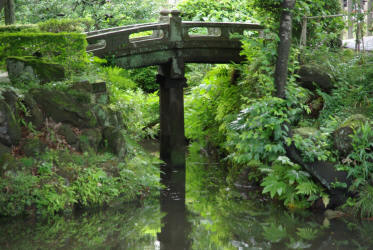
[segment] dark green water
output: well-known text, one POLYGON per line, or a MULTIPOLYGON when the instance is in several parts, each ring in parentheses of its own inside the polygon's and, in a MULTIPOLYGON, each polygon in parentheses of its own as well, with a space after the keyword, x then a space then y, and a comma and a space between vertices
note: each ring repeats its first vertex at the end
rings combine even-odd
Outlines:
MULTIPOLYGON (((249 190, 245 192, 249 199, 244 200, 238 191, 227 188, 224 184, 223 175, 219 174, 222 166, 214 164, 206 164, 205 159, 196 156, 189 159, 187 168, 186 197, 171 188, 164 191, 160 198, 129 204, 116 204, 104 209, 86 211, 67 216, 57 216, 49 220, 26 219, 22 218, 12 219, 0 219, 0 249, 142 249, 196 249, 200 250, 227 249, 373 249, 373 223, 368 221, 359 221, 349 218, 327 219, 321 214, 313 213, 305 211, 296 213, 292 213, 263 199, 255 197, 249 190)), ((181 173, 172 173, 177 175, 181 173)))

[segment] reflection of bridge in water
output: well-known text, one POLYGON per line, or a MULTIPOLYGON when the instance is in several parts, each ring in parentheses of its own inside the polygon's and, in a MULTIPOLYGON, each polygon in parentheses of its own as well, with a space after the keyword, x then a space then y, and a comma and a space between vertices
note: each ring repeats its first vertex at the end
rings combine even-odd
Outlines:
POLYGON ((184 108, 183 101, 183 89, 186 85, 186 80, 184 76, 184 63, 240 63, 244 58, 240 55, 241 45, 239 38, 233 38, 232 34, 238 34, 243 35, 245 30, 257 31, 263 29, 259 24, 240 23, 186 22, 181 20, 179 10, 168 11, 162 11, 159 23, 139 24, 96 31, 87 33, 87 39, 89 43, 88 51, 99 57, 111 56, 117 66, 128 68, 146 67, 153 65, 159 65, 159 73, 156 80, 160 85, 160 158, 174 168, 184 168, 185 164, 184 108))

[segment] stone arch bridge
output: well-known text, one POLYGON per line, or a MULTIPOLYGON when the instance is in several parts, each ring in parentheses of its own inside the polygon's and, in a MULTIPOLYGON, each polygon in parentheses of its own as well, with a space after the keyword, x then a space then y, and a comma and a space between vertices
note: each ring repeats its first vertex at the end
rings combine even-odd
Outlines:
POLYGON ((183 89, 186 85, 186 80, 184 76, 184 63, 239 63, 245 59, 240 55, 241 43, 238 37, 231 34, 243 35, 245 31, 252 32, 263 30, 259 24, 244 23, 214 22, 192 22, 182 21, 179 10, 163 10, 158 23, 138 24, 95 31, 87 33, 87 40, 89 44, 87 51, 99 57, 112 57, 117 66, 125 68, 135 68, 159 65, 158 73, 156 81, 160 84, 160 157, 170 166, 176 168, 185 166, 185 146, 183 89))

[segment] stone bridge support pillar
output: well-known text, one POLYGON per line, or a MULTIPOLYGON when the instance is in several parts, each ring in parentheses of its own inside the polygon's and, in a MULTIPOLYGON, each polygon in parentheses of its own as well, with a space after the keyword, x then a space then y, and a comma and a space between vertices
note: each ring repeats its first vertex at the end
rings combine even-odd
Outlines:
POLYGON ((159 73, 157 77, 157 81, 160 85, 160 158, 173 168, 185 168, 185 144, 184 121, 184 96, 183 89, 186 84, 186 80, 184 77, 184 67, 182 62, 178 64, 178 59, 173 59, 171 63, 159 66, 159 73), (175 66, 177 70, 181 70, 182 74, 175 75, 175 66))
MULTIPOLYGON (((167 63, 159 66, 157 81, 160 85, 160 158, 167 163, 167 166, 171 169, 185 169, 185 144, 184 121, 184 104, 183 89, 186 85, 186 80, 184 76, 184 62, 179 50, 175 50, 173 58, 167 63)), ((168 16, 170 12, 165 11, 161 12, 161 21, 170 23, 170 31, 169 39, 176 44, 182 41, 182 28, 181 19, 179 16, 180 12, 174 9, 171 13, 171 17, 168 16)))

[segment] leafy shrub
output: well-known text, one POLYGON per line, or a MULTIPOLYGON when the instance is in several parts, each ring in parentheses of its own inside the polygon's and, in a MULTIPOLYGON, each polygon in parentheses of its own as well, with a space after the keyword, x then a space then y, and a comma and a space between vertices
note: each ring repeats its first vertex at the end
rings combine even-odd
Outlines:
POLYGON ((233 22, 242 21, 251 21, 255 20, 252 16, 253 12, 249 5, 250 0, 224 0, 220 1, 208 0, 187 0, 181 2, 178 5, 178 9, 182 12, 182 16, 184 20, 203 21, 223 21, 227 22, 229 21, 233 22))
POLYGON ((32 161, 25 159, 19 161, 20 171, 6 171, 0 183, 0 215, 9 216, 24 214, 31 214, 52 215, 56 213, 70 211, 76 206, 86 207, 106 204, 116 199, 128 201, 140 196, 154 195, 160 186, 158 165, 160 161, 143 153, 137 144, 132 144, 132 149, 125 162, 121 162, 115 157, 109 154, 95 155, 84 154, 80 155, 65 151, 49 151, 32 161))
POLYGON ((84 66, 84 62, 87 58, 86 49, 87 42, 85 38, 85 35, 76 33, 29 33, 18 32, 14 33, 0 33, 0 61, 3 62, 7 56, 31 56, 36 52, 41 53, 43 57, 50 59, 52 61, 64 64, 71 70, 81 70, 84 66))
POLYGON ((303 171, 299 165, 293 163, 286 157, 280 157, 269 167, 263 166, 258 169, 266 176, 261 180, 261 185, 263 188, 263 193, 269 193, 272 198, 276 198, 283 201, 286 206, 290 208, 305 208, 310 206, 312 202, 316 200, 322 195, 325 207, 328 205, 329 200, 328 196, 324 193, 322 188, 313 181, 309 173, 303 171))
POLYGON ((70 19, 66 18, 68 19, 51 19, 44 22, 38 23, 38 26, 41 32, 51 32, 55 33, 66 32, 81 32, 88 31, 90 30, 92 25, 93 25, 93 20, 88 18, 80 18, 70 19))
POLYGON ((25 25, 10 25, 0 26, 0 33, 7 32, 21 32, 19 31, 26 32, 38 32, 39 30, 37 25, 27 24, 25 25))

